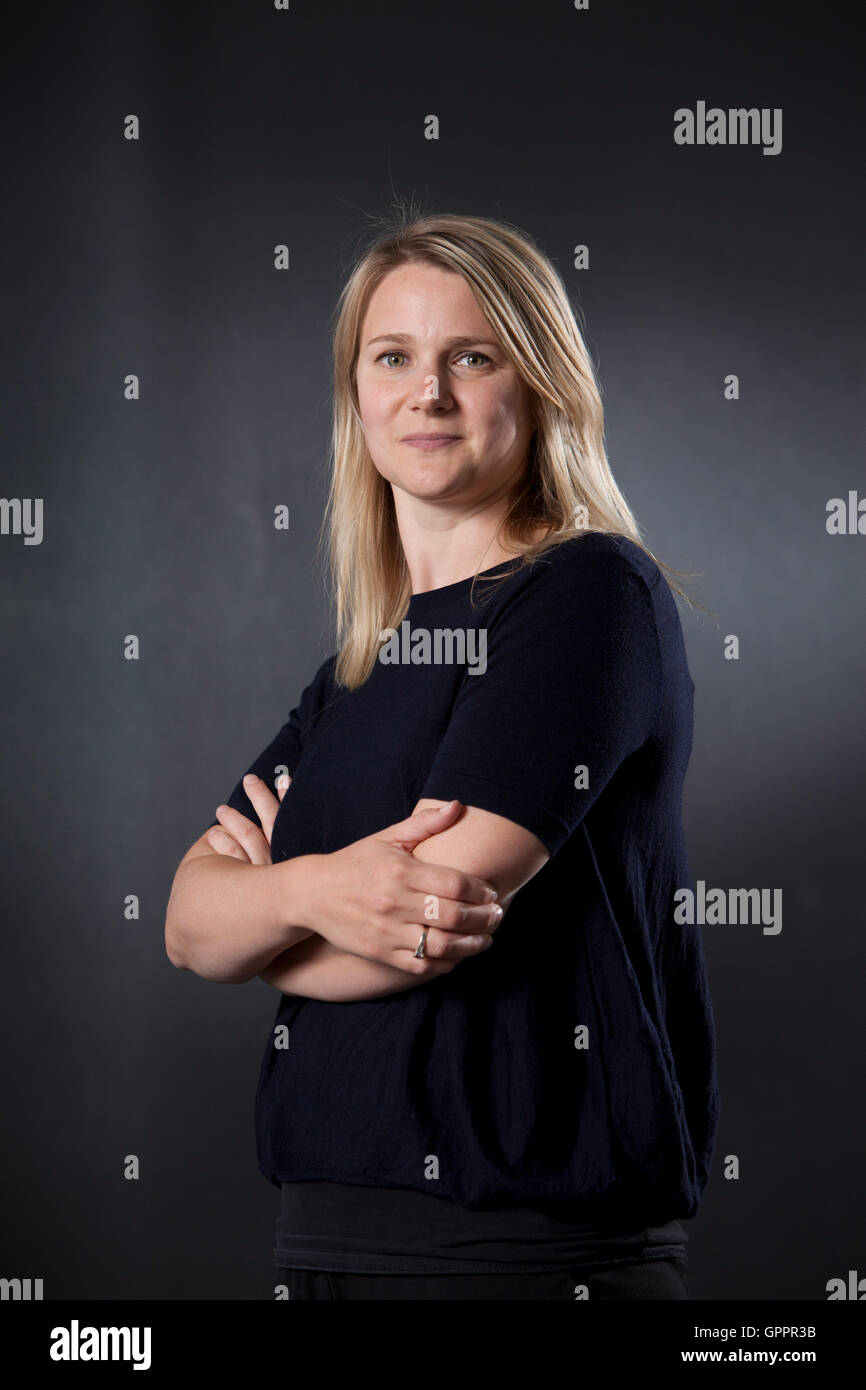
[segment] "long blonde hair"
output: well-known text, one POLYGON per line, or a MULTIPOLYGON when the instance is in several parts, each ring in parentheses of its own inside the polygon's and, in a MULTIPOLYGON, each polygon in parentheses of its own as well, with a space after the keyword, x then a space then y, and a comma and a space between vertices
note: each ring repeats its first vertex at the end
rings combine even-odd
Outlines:
POLYGON ((668 576, 687 574, 663 564, 644 544, 637 521, 615 481, 605 453, 602 401, 593 368, 561 278, 550 260, 525 233, 510 224, 481 217, 445 214, 414 215, 404 210, 390 220, 354 266, 336 304, 333 337, 334 387, 330 485, 320 541, 328 535, 330 572, 337 619, 336 683, 354 690, 366 681, 380 652, 379 633, 385 628, 399 628, 411 595, 411 581, 400 538, 390 484, 378 473, 367 448, 360 415, 355 375, 361 326, 372 294, 390 270, 412 263, 430 264, 463 275, 515 367, 533 395, 536 429, 530 445, 528 464, 496 536, 505 549, 516 552, 517 565, 527 564, 561 542, 590 530, 625 535, 651 556, 675 591, 692 607, 702 607, 668 576), (548 529, 536 540, 541 525, 548 529))

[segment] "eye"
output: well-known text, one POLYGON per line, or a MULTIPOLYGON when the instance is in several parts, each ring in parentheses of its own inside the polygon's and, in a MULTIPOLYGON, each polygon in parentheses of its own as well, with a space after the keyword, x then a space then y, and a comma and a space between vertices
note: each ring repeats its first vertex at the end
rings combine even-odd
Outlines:
MULTIPOLYGON (((466 350, 458 356, 462 357, 460 358, 469 356, 481 359, 483 364, 488 364, 493 360, 485 354, 471 350, 466 350)), ((386 358, 397 357, 405 357, 404 353, 398 350, 386 350, 377 357, 376 361, 382 361, 386 358)))

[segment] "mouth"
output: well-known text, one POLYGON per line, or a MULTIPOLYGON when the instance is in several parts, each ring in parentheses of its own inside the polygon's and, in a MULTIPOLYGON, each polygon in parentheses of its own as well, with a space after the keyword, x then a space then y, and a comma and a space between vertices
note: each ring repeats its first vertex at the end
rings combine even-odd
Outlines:
POLYGON ((461 440, 461 436, 446 434, 437 434, 416 434, 404 437, 401 442, 415 448, 426 450, 434 450, 447 447, 461 440))

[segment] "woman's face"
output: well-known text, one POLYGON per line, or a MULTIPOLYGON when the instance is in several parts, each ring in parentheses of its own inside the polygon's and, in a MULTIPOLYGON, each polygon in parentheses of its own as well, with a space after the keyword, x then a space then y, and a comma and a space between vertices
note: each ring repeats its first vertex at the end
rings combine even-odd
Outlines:
POLYGON ((361 329, 356 376, 361 416, 369 452, 378 471, 397 489, 422 502, 446 501, 475 507, 506 496, 524 472, 533 426, 531 394, 502 349, 465 280, 459 274, 425 264, 413 264, 390 271, 372 295, 361 329), (406 437, 433 434, 449 436, 436 446, 413 443, 406 437))

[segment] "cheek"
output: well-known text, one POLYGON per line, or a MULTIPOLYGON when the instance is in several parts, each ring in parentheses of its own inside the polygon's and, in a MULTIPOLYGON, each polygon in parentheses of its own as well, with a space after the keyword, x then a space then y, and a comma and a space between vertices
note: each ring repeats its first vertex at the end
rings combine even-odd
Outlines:
POLYGON ((359 378, 358 385, 359 406, 362 419, 366 428, 373 430, 387 422, 392 410, 389 392, 384 388, 359 378))
POLYGON ((369 391, 363 383, 358 383, 358 398, 360 415, 365 428, 369 430, 375 426, 376 408, 377 404, 375 394, 369 391))
POLYGON ((523 418, 521 400, 519 393, 507 390, 493 393, 483 401, 479 401, 479 412, 488 433, 503 438, 512 439, 520 430, 523 418))

